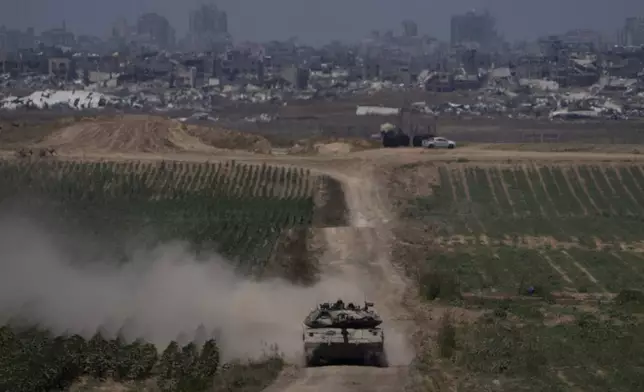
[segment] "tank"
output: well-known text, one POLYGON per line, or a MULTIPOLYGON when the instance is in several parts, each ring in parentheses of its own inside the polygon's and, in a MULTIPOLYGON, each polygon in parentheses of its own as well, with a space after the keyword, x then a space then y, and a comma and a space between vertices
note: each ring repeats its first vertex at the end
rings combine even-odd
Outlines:
POLYGON ((305 318, 303 335, 305 359, 307 367, 334 364, 354 364, 371 366, 386 367, 387 363, 384 347, 384 333, 381 327, 383 321, 373 307, 373 303, 365 302, 364 306, 357 306, 352 303, 345 304, 341 299, 333 303, 321 303, 305 318))

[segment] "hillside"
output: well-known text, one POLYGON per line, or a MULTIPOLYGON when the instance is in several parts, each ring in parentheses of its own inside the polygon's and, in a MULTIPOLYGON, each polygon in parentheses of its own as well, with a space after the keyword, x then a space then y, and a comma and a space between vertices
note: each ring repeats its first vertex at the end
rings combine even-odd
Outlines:
POLYGON ((142 115, 127 115, 129 116, 100 118, 95 120, 81 121, 57 130, 38 143, 37 147, 46 147, 68 152, 81 151, 86 152, 121 153, 201 152, 214 153, 221 149, 234 149, 270 153, 270 143, 263 138, 232 131, 184 124, 178 121, 158 117, 142 115))

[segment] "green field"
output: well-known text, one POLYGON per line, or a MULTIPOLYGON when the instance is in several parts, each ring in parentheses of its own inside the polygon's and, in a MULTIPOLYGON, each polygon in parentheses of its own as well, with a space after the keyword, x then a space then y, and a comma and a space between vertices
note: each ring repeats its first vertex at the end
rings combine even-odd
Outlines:
POLYGON ((644 348, 644 325, 641 321, 644 311, 644 257, 641 244, 644 239, 644 167, 633 164, 568 164, 482 165, 455 163, 424 168, 435 171, 438 181, 427 194, 417 194, 402 203, 403 222, 396 233, 402 240, 394 250, 394 255, 418 273, 421 295, 428 301, 439 301, 455 310, 453 319, 445 319, 435 340, 435 351, 421 353, 419 369, 427 374, 433 373, 437 362, 449 377, 435 376, 436 381, 464 391, 637 391, 644 387, 644 362, 635 354, 644 348), (472 313, 464 319, 459 316, 463 311, 472 313))
MULTIPOLYGON (((126 244, 134 239, 142 241, 136 246, 143 248, 177 240, 185 241, 198 254, 214 251, 226 257, 242 274, 259 278, 277 276, 288 279, 297 284, 309 284, 317 278, 317 263, 308 253, 309 228, 341 222, 345 209, 341 187, 328 177, 312 177, 308 170, 262 165, 247 165, 231 161, 219 163, 141 162, 77 162, 52 160, 0 161, 0 204, 4 213, 23 214, 63 231, 82 234, 83 241, 93 240, 101 246, 102 253, 122 264, 129 261, 126 244), (330 195, 322 205, 316 205, 313 198, 321 188, 330 195)), ((85 376, 98 381, 109 379, 127 383, 135 391, 152 376, 163 391, 241 390, 260 391, 280 370, 282 359, 272 356, 262 365, 229 364, 224 369, 219 364, 218 349, 215 340, 202 348, 187 344, 182 347, 173 341, 162 354, 144 341, 131 342, 105 337, 99 330, 91 341, 76 335, 54 336, 36 326, 24 325, 14 320, 0 331, 0 390, 25 391, 50 391, 66 386, 85 376)))
POLYGON ((505 303, 488 312, 481 320, 458 329, 457 338, 459 348, 452 358, 456 373, 463 375, 458 379, 459 390, 538 391, 639 391, 644 382, 643 360, 639 354, 644 347, 644 324, 629 312, 614 306, 597 314, 574 310, 570 307, 562 309, 554 305, 548 306, 546 312, 536 304, 521 309, 515 304, 505 303))
POLYGON ((450 250, 427 253, 426 264, 436 271, 456 273, 463 291, 477 293, 516 293, 523 285, 544 287, 557 292, 598 293, 616 293, 624 289, 644 288, 644 255, 641 244, 644 239, 644 168, 638 165, 562 165, 550 166, 536 165, 479 167, 456 164, 437 166, 440 182, 434 185, 431 195, 417 197, 408 203, 406 217, 431 225, 436 233, 426 241, 450 250))
POLYGON ((491 166, 445 165, 438 167, 440 184, 435 187, 433 197, 421 197, 416 200, 415 213, 420 213, 431 220, 449 217, 449 223, 444 223, 439 235, 446 236, 457 234, 486 235, 490 237, 519 236, 551 236, 560 241, 580 241, 590 246, 594 236, 605 242, 623 241, 628 242, 638 241, 644 238, 644 167, 637 165, 588 164, 584 165, 545 165, 527 164, 519 166, 501 165, 491 166))
POLYGON ((521 286, 532 286, 547 287, 550 291, 561 292, 596 293, 611 292, 616 293, 623 289, 638 289, 644 287, 644 255, 626 251, 620 252, 598 251, 574 248, 566 250, 523 249, 510 246, 492 247, 477 247, 433 254, 428 259, 427 263, 435 270, 446 273, 451 272, 457 274, 461 288, 464 292, 481 293, 518 293, 521 286))
POLYGON ((135 238, 146 232, 147 246, 172 240, 185 240, 197 250, 214 250, 236 262, 242 272, 261 275, 274 254, 280 239, 289 230, 310 227, 314 213, 313 192, 315 182, 306 170, 238 164, 233 161, 213 164, 173 163, 155 164, 135 163, 83 163, 56 161, 38 161, 17 165, 12 162, 0 163, 0 200, 19 201, 21 209, 28 211, 46 210, 68 226, 74 226, 99 239, 103 243, 110 241, 114 245, 108 248, 117 255, 126 239, 135 238))

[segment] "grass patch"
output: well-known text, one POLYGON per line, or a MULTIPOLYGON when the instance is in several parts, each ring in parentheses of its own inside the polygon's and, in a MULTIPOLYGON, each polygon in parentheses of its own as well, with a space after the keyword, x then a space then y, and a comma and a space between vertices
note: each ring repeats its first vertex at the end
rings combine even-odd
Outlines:
POLYGON ((420 277, 420 285, 422 296, 428 300, 433 300, 437 299, 446 300, 460 298, 460 293, 459 284, 456 275, 447 273, 432 271, 427 271, 420 277))
POLYGON ((284 366, 284 361, 280 356, 272 355, 271 356, 261 360, 239 361, 226 364, 216 376, 213 382, 212 392, 229 392, 233 387, 235 391, 244 392, 259 392, 269 386, 271 382, 277 378, 284 366))
MULTIPOLYGON (((502 320, 484 320, 462 328, 458 334, 459 350, 455 363, 461 368, 479 375, 479 380, 497 380, 499 390, 570 390, 577 387, 583 390, 628 390, 644 382, 644 373, 640 370, 644 362, 635 355, 644 345, 644 339, 640 338, 644 328, 642 324, 633 322, 627 323, 614 318, 602 319, 591 314, 585 314, 573 322, 547 326, 537 323, 518 324, 502 320)), ((469 391, 474 385, 464 386, 469 391)))
POLYGON ((418 218, 433 222, 439 217, 449 217, 449 224, 443 227, 439 235, 466 234, 484 234, 493 238, 502 238, 506 235, 513 236, 553 236, 563 241, 592 236, 606 242, 621 241, 634 241, 644 236, 644 228, 641 224, 644 219, 644 176, 641 165, 630 164, 608 165, 566 165, 540 166, 534 165, 514 166, 510 165, 481 167, 465 164, 448 164, 437 167, 440 182, 435 186, 431 196, 418 197, 409 207, 418 218))
MULTIPOLYGON (((409 271, 424 271, 418 277, 421 298, 432 301, 440 300, 452 317, 441 320, 431 336, 432 348, 419 353, 419 372, 432 380, 433 390, 481 391, 626 391, 639 390, 644 383, 644 361, 636 355, 644 346, 644 296, 641 291, 644 284, 644 258, 640 253, 644 232, 641 222, 644 218, 644 167, 632 163, 568 165, 509 164, 477 166, 464 162, 436 166, 433 190, 424 194, 415 193, 397 201, 403 222, 396 230, 397 242, 394 249, 394 259, 401 260, 409 271)), ((404 169, 397 171, 392 187, 403 184, 409 189, 418 189, 423 184, 413 185, 419 167, 413 167, 406 178, 404 169)))

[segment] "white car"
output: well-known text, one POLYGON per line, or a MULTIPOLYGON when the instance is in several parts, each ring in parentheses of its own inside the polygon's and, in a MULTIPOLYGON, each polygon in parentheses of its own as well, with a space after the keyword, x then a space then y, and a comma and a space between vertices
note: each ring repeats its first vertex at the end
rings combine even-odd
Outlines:
POLYGON ((426 139, 422 141, 422 146, 426 148, 445 148, 452 149, 456 146, 455 142, 445 138, 441 137, 434 137, 432 138, 426 139))

